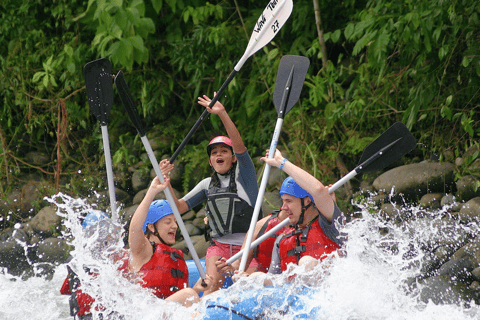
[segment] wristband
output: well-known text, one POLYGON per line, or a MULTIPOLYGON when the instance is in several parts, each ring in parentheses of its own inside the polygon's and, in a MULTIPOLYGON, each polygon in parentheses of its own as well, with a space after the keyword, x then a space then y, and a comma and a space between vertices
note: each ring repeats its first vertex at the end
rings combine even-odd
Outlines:
POLYGON ((278 168, 281 170, 283 170, 283 167, 286 161, 288 161, 287 157, 286 159, 285 157, 281 163, 280 167, 278 168))

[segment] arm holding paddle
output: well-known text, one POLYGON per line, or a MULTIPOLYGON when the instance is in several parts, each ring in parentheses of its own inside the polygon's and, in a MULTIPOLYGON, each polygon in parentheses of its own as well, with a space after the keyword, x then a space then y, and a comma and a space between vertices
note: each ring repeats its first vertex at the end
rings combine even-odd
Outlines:
POLYGON ((164 176, 165 182, 161 183, 158 177, 154 178, 144 198, 135 212, 131 220, 129 228, 129 244, 131 256, 131 264, 133 271, 137 272, 144 264, 150 260, 153 254, 153 249, 143 231, 143 226, 148 214, 149 208, 156 195, 160 192, 166 189, 167 185, 169 185, 169 180, 168 176, 164 176))
POLYGON ((328 187, 324 185, 309 173, 290 162, 282 156, 281 152, 277 148, 273 158, 268 159, 268 150, 265 157, 262 157, 260 160, 265 162, 272 166, 280 168, 287 174, 293 178, 298 184, 312 195, 315 201, 316 206, 329 222, 331 222, 333 218, 334 208, 334 199, 329 193, 328 187))
MULTIPOLYGON (((168 187, 171 193, 173 199, 177 207, 180 214, 183 214, 189 210, 188 204, 187 204, 185 200, 181 199, 178 199, 175 193, 171 184, 168 184, 168 187)), ((165 159, 159 162, 159 164, 162 174, 166 175, 174 169, 174 164, 169 161, 169 160, 165 159)))

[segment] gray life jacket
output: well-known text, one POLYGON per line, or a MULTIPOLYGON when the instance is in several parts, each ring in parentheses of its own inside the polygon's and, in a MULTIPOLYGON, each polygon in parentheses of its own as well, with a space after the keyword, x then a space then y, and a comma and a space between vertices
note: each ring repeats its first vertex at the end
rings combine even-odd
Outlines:
POLYGON ((209 226, 212 230, 210 236, 215 238, 234 233, 245 233, 248 231, 254 208, 238 196, 235 178, 235 166, 230 171, 230 181, 229 186, 225 188, 221 188, 219 179, 216 176, 212 177, 207 194, 208 198, 205 210, 208 216, 209 226))

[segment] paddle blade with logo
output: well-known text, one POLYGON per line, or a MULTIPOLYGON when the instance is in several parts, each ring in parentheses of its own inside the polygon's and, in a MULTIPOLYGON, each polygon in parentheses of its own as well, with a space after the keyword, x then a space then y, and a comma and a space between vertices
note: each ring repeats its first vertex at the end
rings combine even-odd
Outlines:
POLYGON ((278 70, 275 89, 273 97, 274 103, 276 107, 278 117, 283 118, 292 108, 297 102, 301 93, 310 62, 308 58, 303 56, 287 55, 281 58, 278 70))
POLYGON ((113 90, 112 69, 110 61, 106 58, 102 58, 88 63, 84 66, 84 76, 88 101, 91 111, 97 118, 102 126, 108 125, 108 115, 112 105, 113 105, 113 90))

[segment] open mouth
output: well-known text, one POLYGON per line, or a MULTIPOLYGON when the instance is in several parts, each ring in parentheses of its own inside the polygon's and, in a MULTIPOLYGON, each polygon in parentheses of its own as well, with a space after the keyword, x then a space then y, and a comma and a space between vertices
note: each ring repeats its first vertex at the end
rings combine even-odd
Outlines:
POLYGON ((225 161, 222 159, 217 159, 216 162, 218 164, 223 164, 225 161))

